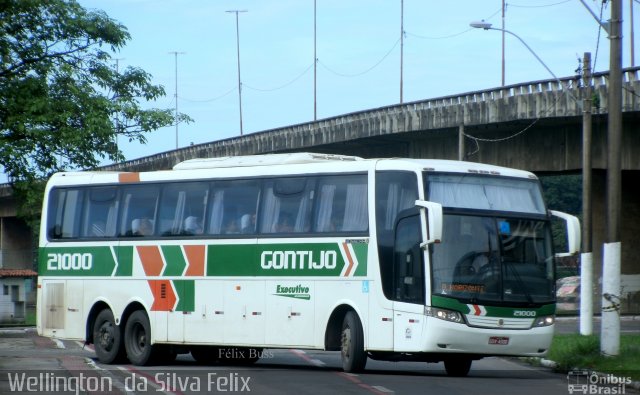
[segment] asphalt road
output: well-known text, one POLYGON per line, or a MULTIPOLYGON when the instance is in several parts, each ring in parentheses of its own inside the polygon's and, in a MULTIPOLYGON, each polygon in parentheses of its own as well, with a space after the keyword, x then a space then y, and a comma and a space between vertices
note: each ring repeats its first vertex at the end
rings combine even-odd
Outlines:
MULTIPOLYGON (((358 374, 342 373, 339 353, 295 350, 265 350, 263 358, 254 365, 245 367, 213 365, 209 366, 197 364, 189 354, 181 355, 170 365, 145 368, 129 365, 103 365, 95 361, 95 352, 78 342, 54 340, 37 336, 33 329, 0 330, 0 394, 36 392, 40 393, 143 394, 179 394, 247 392, 261 394, 468 394, 501 394, 538 395, 567 394, 570 382, 565 374, 555 373, 547 368, 529 366, 516 359, 489 358, 474 362, 469 376, 464 378, 447 377, 442 364, 380 362, 369 360, 365 372, 358 374)), ((625 388, 626 393, 632 393, 633 389, 625 388)))

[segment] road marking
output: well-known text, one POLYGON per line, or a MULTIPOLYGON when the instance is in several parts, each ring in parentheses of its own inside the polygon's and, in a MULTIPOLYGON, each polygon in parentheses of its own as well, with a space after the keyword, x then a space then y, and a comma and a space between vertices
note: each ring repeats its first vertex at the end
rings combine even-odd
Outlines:
POLYGON ((391 390, 386 388, 387 387, 379 386, 372 386, 370 387, 384 393, 393 393, 395 392, 391 390))
POLYGON ((51 340, 55 343, 57 348, 61 349, 65 349, 66 348, 64 344, 61 340, 55 338, 51 338, 51 340))
MULTIPOLYGON (((357 374, 348 373, 340 371, 342 372, 333 372, 336 374, 346 379, 356 385, 366 390, 371 393, 379 395, 394 393, 395 392, 382 386, 372 386, 362 382, 359 378, 357 374)), ((288 350, 295 355, 302 359, 308 363, 313 365, 317 367, 322 367, 326 365, 326 363, 317 359, 313 359, 309 357, 305 351, 301 350, 293 349, 288 350)))
POLYGON ((291 349, 290 352, 296 355, 307 362, 308 363, 317 367, 322 367, 326 365, 323 361, 317 359, 313 359, 309 357, 305 351, 295 349, 291 349))

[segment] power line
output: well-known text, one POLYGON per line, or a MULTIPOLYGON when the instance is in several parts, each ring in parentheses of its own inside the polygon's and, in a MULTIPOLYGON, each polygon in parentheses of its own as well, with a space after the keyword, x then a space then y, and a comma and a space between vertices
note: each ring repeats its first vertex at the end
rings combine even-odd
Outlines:
POLYGON ((375 64, 369 68, 364 71, 358 73, 352 74, 347 74, 338 72, 332 69, 322 62, 323 61, 318 60, 318 63, 321 65, 327 70, 332 73, 342 77, 355 77, 363 75, 367 73, 375 68, 385 60, 400 42, 400 38, 398 38, 389 51, 375 64))
POLYGON ((565 0, 559 2, 542 5, 521 5, 510 3, 507 4, 510 6, 520 8, 543 8, 550 7, 570 2, 571 0, 565 0))
POLYGON ((197 103, 204 103, 216 101, 223 98, 228 95, 237 90, 237 87, 234 87, 222 94, 213 98, 207 99, 191 99, 184 97, 180 96, 180 99, 185 101, 197 103))
POLYGON ((253 87, 243 82, 243 86, 256 91, 267 92, 269 92, 279 90, 285 88, 298 80, 302 77, 309 72, 314 65, 314 63, 313 63, 307 67, 304 71, 294 78, 288 82, 284 84, 274 88, 259 88, 253 87))
MULTIPOLYGON (((531 123, 522 129, 508 136, 501 138, 491 138, 493 139, 476 137, 466 133, 467 132, 463 132, 464 136, 465 136, 473 140, 476 144, 477 148, 474 152, 467 154, 469 156, 479 152, 479 146, 478 142, 483 142, 496 143, 505 141, 510 140, 517 137, 521 135, 527 131, 535 125, 541 119, 541 115, 538 115, 531 123)), ((545 114, 549 113, 551 109, 555 107, 561 95, 555 95, 553 102, 548 105, 540 114, 545 114)), ((567 93, 566 89, 563 93, 567 93)))

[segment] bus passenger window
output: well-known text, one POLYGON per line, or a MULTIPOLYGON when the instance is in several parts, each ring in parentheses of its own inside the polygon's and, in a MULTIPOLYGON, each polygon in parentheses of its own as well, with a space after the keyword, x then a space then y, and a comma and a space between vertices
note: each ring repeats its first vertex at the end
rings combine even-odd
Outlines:
POLYGON ((209 192, 209 183, 202 183, 191 182, 187 183, 176 183, 170 184, 164 187, 160 204, 159 214, 158 233, 162 236, 190 236, 202 234, 203 225, 202 218, 204 218, 209 192))
POLYGON ((90 238, 97 238, 114 237, 116 232, 116 223, 118 206, 117 189, 114 185, 105 187, 93 187, 88 190, 88 196, 83 217, 83 237, 90 238))
POLYGON ((123 204, 120 234, 124 236, 149 236, 154 234, 155 216, 159 193, 159 187, 152 185, 146 185, 142 186, 135 186, 126 188, 123 192, 122 197, 123 204))
POLYGON ((314 232, 326 233, 339 232, 360 232, 368 230, 367 175, 337 175, 333 176, 322 177, 316 190, 318 195, 315 205, 314 224, 313 228, 314 232))
POLYGON ((268 181, 265 190, 265 194, 260 221, 260 231, 267 234, 274 233, 304 233, 309 232, 311 207, 313 200, 314 192, 313 187, 315 182, 313 178, 285 178, 268 181))
POLYGON ((208 218, 207 233, 214 235, 230 235, 251 234, 255 234, 255 217, 260 196, 260 180, 234 180, 232 181, 219 181, 214 183, 212 197, 208 210, 208 218))
POLYGON ((50 210, 48 221, 49 237, 53 239, 72 239, 80 237, 81 214, 84 194, 84 190, 76 189, 57 189, 52 195, 50 206, 54 209, 50 210))

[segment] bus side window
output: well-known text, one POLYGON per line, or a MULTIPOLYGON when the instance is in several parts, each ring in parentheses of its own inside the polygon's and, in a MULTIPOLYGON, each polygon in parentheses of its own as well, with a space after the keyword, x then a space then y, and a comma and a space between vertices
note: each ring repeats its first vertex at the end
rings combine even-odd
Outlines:
POLYGON ((159 220, 157 226, 158 233, 162 236, 190 236, 202 234, 203 230, 203 221, 208 200, 209 190, 209 183, 175 183, 167 185, 163 189, 159 212, 159 220))
POLYGON ((415 201, 418 197, 417 177, 415 173, 396 171, 376 171, 376 188, 375 193, 378 252, 382 283, 385 296, 389 299, 393 299, 394 295, 393 271, 394 227, 399 213, 404 210, 415 206, 415 201))
POLYGON ((49 237, 52 239, 72 239, 80 237, 81 218, 84 190, 80 189, 57 189, 53 195, 50 207, 51 207, 48 220, 49 237))
POLYGON ((218 181, 213 184, 212 198, 210 199, 208 215, 209 222, 206 228, 206 233, 214 235, 229 235, 232 237, 240 237, 237 235, 244 235, 255 234, 256 218, 257 209, 260 196, 260 180, 235 180, 231 181, 218 181))
POLYGON ((122 199, 122 208, 120 224, 120 236, 150 236, 154 234, 156 208, 158 201, 159 191, 159 187, 152 185, 139 185, 127 187, 123 190, 122 199))
POLYGON ((410 303, 416 303, 420 304, 424 303, 424 266, 422 250, 420 246, 422 238, 420 226, 420 216, 416 209, 410 209, 406 211, 409 212, 417 211, 412 215, 406 216, 399 219, 396 228, 394 248, 394 254, 393 275, 395 287, 394 300, 410 303))
POLYGON ((284 178, 267 181, 264 193, 265 197, 262 203, 262 212, 260 220, 260 232, 265 234, 280 233, 308 233, 310 230, 310 215, 313 202, 315 179, 310 177, 306 178, 300 177, 284 178))
POLYGON ((345 232, 360 232, 368 230, 368 209, 367 180, 366 175, 338 175, 322 177, 319 181, 316 191, 316 197, 313 231, 320 233, 345 232))
POLYGON ((115 236, 118 205, 117 194, 117 188, 114 186, 106 187, 93 187, 88 189, 87 198, 83 218, 83 229, 82 233, 83 237, 92 238, 98 238, 111 237, 115 236))

